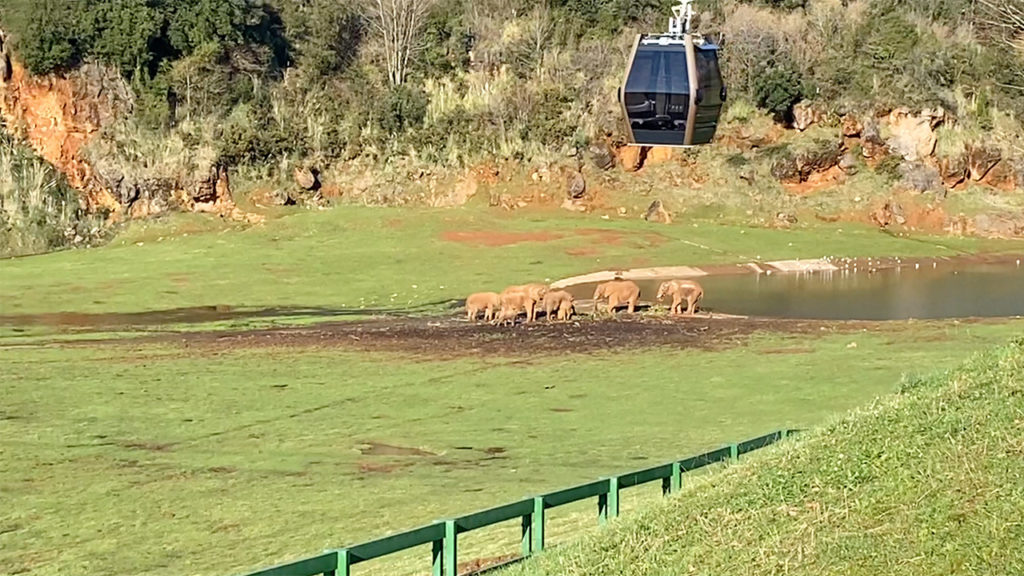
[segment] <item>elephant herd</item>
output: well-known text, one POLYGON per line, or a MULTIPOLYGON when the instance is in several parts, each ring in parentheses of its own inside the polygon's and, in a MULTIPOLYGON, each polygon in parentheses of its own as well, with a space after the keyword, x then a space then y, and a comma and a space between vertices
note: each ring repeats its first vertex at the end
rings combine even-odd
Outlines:
MULTIPOLYGON (((465 301, 467 317, 470 321, 477 321, 482 313, 484 321, 497 325, 515 322, 520 315, 525 312, 527 322, 534 322, 542 309, 547 320, 568 321, 575 313, 575 300, 572 294, 564 290, 553 290, 547 285, 539 283, 509 286, 500 293, 492 292, 472 293, 465 301)), ((607 300, 607 312, 614 314, 617 309, 624 306, 629 313, 634 313, 640 297, 640 287, 633 281, 618 278, 597 285, 593 296, 596 315, 599 301, 607 300)), ((693 315, 704 293, 700 284, 692 280, 677 279, 661 282, 655 299, 660 302, 668 295, 672 298, 670 313, 676 315, 686 314, 693 315)))

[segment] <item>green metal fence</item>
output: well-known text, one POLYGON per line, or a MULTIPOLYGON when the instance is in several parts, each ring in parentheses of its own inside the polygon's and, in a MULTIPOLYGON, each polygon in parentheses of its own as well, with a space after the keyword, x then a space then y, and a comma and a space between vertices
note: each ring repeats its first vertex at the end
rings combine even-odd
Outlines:
POLYGON ((544 531, 546 510, 597 497, 599 522, 603 523, 619 515, 620 492, 625 489, 661 480, 663 493, 668 495, 682 488, 682 474, 720 462, 737 460, 740 455, 768 446, 786 437, 792 431, 783 429, 775 432, 698 455, 645 469, 606 478, 450 519, 346 548, 328 551, 316 556, 250 573, 245 576, 349 576, 356 564, 390 555, 428 544, 432 544, 432 567, 434 576, 457 576, 459 534, 521 518, 521 559, 543 550, 545 545, 544 531))

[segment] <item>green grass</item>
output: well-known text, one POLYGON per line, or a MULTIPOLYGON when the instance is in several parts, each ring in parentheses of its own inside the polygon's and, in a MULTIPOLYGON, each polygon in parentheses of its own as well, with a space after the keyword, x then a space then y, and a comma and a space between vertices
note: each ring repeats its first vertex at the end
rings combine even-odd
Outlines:
POLYGON ((512 215, 474 205, 459 209, 439 210, 342 207, 329 211, 292 214, 256 227, 212 230, 208 219, 188 216, 135 225, 110 245, 99 249, 66 252, 0 262, 0 316, 61 311, 123 313, 207 305, 309 307, 355 311, 429 304, 461 298, 473 290, 499 289, 507 284, 557 278, 612 267, 728 263, 748 260, 830 256, 951 255, 962 252, 1018 250, 1018 242, 936 238, 897 238, 866 227, 810 225, 787 231, 719 225, 712 221, 681 220, 670 226, 652 225, 633 217, 604 219, 547 210, 526 210, 512 215), (500 233, 516 244, 483 246, 442 239, 446 232, 500 233))
MULTIPOLYGON (((876 333, 825 334, 816 338, 758 335, 749 345, 715 352, 666 349, 645 352, 523 359, 487 358, 438 361, 402 356, 308 349, 221 350, 138 344, 2 348, 4 399, 0 414, 0 574, 228 574, 293 558, 615 472, 639 468, 780 428, 810 426, 894 389, 901 373, 950 366, 954 359, 1020 332, 1021 322, 973 324, 893 323, 876 333), (357 449, 366 442, 416 447, 437 456, 363 456, 357 449), (486 448, 505 448, 506 453, 488 456, 486 448)), ((400 558, 379 568, 386 573, 423 573, 426 556, 400 558)), ((481 536, 476 551, 489 555, 516 551, 515 536, 500 541, 481 536)), ((569 536, 580 521, 593 522, 588 506, 567 517, 560 533, 569 536)))
POLYGON ((691 485, 681 493, 574 543, 507 572, 511 576, 604 574, 637 575, 819 574, 872 575, 1024 574, 1024 523, 1020 522, 1024 501, 1024 378, 1024 341, 974 358, 952 373, 908 379, 898 392, 800 438, 794 443, 753 454, 747 462, 691 485))

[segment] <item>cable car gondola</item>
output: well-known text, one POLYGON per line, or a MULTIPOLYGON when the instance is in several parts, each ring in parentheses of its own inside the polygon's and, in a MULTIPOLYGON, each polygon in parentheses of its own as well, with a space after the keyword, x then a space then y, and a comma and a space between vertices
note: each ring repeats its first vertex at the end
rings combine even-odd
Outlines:
POLYGON ((642 34, 637 36, 629 59, 624 82, 619 91, 619 99, 627 125, 629 144, 649 146, 691 146, 709 143, 713 139, 726 93, 718 62, 718 47, 689 31, 692 18, 692 0, 680 0, 680 4, 674 7, 668 34, 642 34))

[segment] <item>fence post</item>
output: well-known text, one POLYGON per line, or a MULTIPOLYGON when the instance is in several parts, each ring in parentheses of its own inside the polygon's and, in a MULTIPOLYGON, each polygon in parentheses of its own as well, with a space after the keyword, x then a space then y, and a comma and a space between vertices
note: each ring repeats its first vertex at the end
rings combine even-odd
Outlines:
POLYGON ((445 533, 443 543, 443 554, 444 576, 457 576, 458 572, 457 567, 457 529, 455 520, 445 520, 445 533))
POLYGON ((663 495, 666 495, 676 493, 681 490, 682 480, 682 471, 680 461, 672 462, 671 469, 671 476, 662 480, 662 487, 663 495))
POLYGON ((601 524, 605 523, 608 519, 618 517, 619 513, 619 478, 617 476, 607 478, 608 482, 608 491, 607 495, 599 495, 599 517, 601 524))
POLYGON ((336 576, 350 576, 351 571, 350 568, 350 556, 347 549, 337 550, 337 571, 335 572, 336 576))
POLYGON ((543 496, 536 496, 534 499, 534 510, 532 516, 532 526, 531 530, 533 538, 533 542, 532 553, 542 552, 544 548, 544 524, 545 520, 544 501, 543 496))
POLYGON ((533 513, 521 516, 521 539, 522 555, 524 558, 532 555, 533 548, 532 537, 532 523, 533 513))
POLYGON ((730 451, 730 461, 735 462, 738 460, 739 456, 738 448, 738 444, 734 443, 729 445, 730 451))
POLYGON ((432 542, 432 576, 443 576, 443 560, 444 556, 443 549, 444 547, 443 540, 436 540, 432 542))

